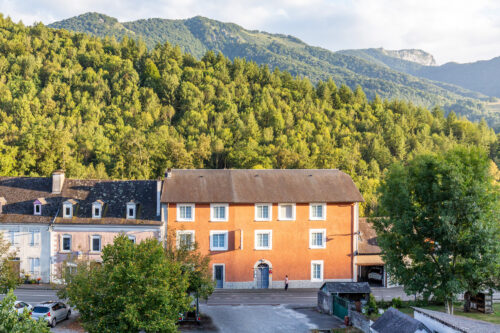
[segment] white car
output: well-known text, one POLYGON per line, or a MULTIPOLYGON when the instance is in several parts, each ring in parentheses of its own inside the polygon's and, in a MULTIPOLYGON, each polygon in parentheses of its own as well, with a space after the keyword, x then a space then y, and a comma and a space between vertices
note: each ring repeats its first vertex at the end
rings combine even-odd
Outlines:
POLYGON ((71 308, 67 305, 62 302, 57 302, 50 301, 38 304, 34 307, 32 312, 31 317, 36 320, 42 318, 48 322, 49 326, 55 327, 57 323, 61 321, 69 318, 71 314, 71 308))
POLYGON ((25 302, 20 301, 16 301, 14 305, 14 310, 20 315, 26 311, 30 312, 30 315, 33 308, 33 306, 25 302))

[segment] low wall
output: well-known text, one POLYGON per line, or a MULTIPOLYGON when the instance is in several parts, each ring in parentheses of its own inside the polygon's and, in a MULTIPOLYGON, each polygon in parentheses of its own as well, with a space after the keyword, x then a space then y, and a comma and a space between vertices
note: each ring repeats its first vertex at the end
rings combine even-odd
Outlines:
POLYGON ((333 312, 332 305, 333 304, 331 295, 320 290, 319 292, 318 290, 318 299, 317 297, 318 305, 318 310, 323 313, 327 313, 333 316, 333 312))
POLYGON ((370 331, 370 319, 362 314, 362 313, 356 311, 352 309, 348 309, 348 314, 351 325, 357 328, 363 332, 365 333, 369 333, 370 331))

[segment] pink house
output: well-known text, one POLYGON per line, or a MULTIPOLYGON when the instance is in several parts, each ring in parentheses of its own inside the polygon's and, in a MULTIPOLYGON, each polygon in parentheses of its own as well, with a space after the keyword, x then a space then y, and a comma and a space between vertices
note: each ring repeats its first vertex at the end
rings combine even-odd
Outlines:
POLYGON ((87 259, 100 261, 103 247, 112 243, 115 237, 121 234, 127 235, 132 242, 140 242, 148 238, 163 240, 165 235, 160 216, 160 207, 161 181, 122 181, 65 179, 62 172, 59 179, 53 179, 53 185, 59 187, 52 190, 61 193, 61 198, 59 210, 50 226, 51 230, 51 275, 56 282, 61 264, 71 258, 87 259))

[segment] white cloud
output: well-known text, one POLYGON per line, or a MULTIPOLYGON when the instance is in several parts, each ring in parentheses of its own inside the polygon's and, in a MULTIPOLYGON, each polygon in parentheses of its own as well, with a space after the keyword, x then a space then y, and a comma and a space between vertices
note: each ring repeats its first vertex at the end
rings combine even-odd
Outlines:
POLYGON ((464 62, 500 56, 498 45, 500 41, 500 5, 488 0, 351 0, 255 0, 251 1, 221 0, 108 0, 80 0, 76 1, 58 0, 0 0, 0 12, 11 17, 16 21, 21 20, 27 25, 39 20, 46 24, 90 11, 101 12, 124 21, 153 17, 179 19, 200 15, 226 22, 234 22, 246 28, 293 35, 298 37, 310 44, 324 47, 333 50, 352 48, 383 47, 390 49, 411 48, 421 48, 433 54, 439 62, 453 61, 464 62))

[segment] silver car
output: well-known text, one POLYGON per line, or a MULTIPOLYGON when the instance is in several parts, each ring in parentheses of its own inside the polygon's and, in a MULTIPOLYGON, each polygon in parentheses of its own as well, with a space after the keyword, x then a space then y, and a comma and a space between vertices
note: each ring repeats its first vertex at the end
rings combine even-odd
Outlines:
POLYGON ((50 301, 48 302, 40 303, 35 306, 32 311, 31 317, 36 320, 42 318, 48 322, 49 326, 55 327, 57 323, 70 317, 71 311, 70 307, 62 302, 54 302, 50 301))
POLYGON ((16 301, 14 305, 14 310, 20 315, 24 313, 24 311, 26 311, 30 313, 30 315, 33 308, 34 307, 25 302, 20 301, 16 301))

